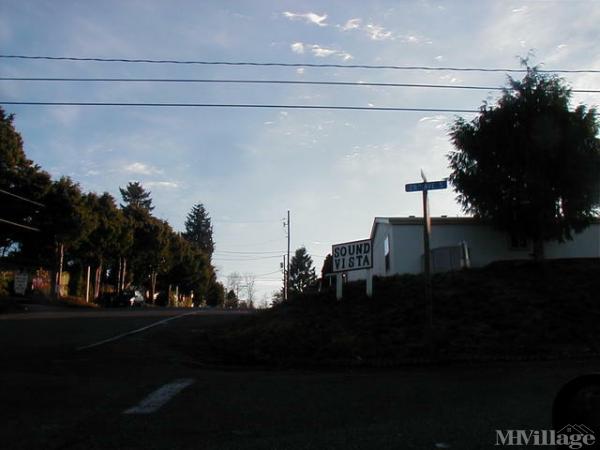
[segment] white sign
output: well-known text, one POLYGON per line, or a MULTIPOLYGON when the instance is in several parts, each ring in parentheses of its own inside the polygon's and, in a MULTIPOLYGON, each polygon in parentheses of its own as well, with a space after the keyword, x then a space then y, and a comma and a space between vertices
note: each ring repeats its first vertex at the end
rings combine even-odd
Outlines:
POLYGON ((17 272, 14 276, 14 290, 15 294, 22 295, 24 295, 26 291, 28 283, 28 276, 27 272, 17 272))
POLYGON ((355 270, 368 269, 373 266, 373 254, 372 243, 370 239, 364 240, 332 245, 333 268, 333 272, 342 272, 355 270))

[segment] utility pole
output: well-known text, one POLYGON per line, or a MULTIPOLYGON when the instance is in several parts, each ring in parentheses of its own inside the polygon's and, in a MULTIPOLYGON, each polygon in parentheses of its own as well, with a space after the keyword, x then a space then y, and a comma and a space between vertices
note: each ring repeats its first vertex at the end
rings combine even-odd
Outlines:
POLYGON ((286 256, 285 253, 282 257, 283 259, 281 265, 282 272, 283 278, 283 299, 287 301, 287 275, 286 260, 286 256))
POLYGON ((287 214, 287 261, 286 280, 285 287, 286 291, 285 295, 286 301, 289 297, 289 288, 290 266, 290 212, 288 209, 287 214))

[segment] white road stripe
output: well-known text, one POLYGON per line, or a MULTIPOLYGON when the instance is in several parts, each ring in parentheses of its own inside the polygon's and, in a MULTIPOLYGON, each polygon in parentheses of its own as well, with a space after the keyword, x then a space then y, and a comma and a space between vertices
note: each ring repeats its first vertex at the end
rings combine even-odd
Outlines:
POLYGON ((124 333, 118 335, 95 343, 79 347, 75 350, 79 351, 88 349, 92 348, 111 342, 118 340, 124 337, 139 333, 161 324, 183 317, 195 314, 197 313, 193 312, 191 313, 187 313, 171 317, 134 330, 124 333))
POLYGON ((124 411, 123 414, 150 414, 156 411, 162 407, 176 395, 184 389, 194 383, 195 379, 178 379, 161 387, 149 395, 137 405, 124 411))

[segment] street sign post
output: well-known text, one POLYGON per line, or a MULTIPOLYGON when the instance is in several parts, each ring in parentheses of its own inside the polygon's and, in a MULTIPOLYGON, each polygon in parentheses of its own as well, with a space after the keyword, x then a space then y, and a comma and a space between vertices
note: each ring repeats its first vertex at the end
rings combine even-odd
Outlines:
POLYGON ((423 214, 423 236, 424 258, 425 294, 426 300, 428 307, 429 325, 429 337, 431 350, 433 347, 433 304, 431 278, 431 258, 430 247, 431 225, 431 219, 429 213, 428 190, 447 189, 447 180, 443 180, 428 182, 426 177, 421 169, 422 183, 412 183, 404 185, 406 192, 422 192, 423 214))
POLYGON ((446 189, 447 187, 447 180, 440 180, 438 181, 429 182, 415 183, 410 183, 405 185, 406 192, 412 192, 429 190, 446 189))

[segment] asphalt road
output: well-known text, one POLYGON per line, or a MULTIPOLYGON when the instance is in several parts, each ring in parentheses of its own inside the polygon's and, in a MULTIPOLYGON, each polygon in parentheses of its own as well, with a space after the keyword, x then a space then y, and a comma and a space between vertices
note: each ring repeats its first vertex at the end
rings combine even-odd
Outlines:
POLYGON ((239 320, 232 312, 201 312, 166 321, 190 310, 107 311, 38 313, 0 316, 0 431, 0 447, 10 449, 433 449, 438 448, 477 449, 494 448, 496 429, 550 429, 550 409, 555 391, 573 376, 600 369, 598 362, 567 362, 523 363, 353 371, 285 371, 209 368, 189 356, 184 347, 203 337, 205 328, 222 322, 239 320), (87 346, 159 322, 157 326, 93 347, 87 346))

